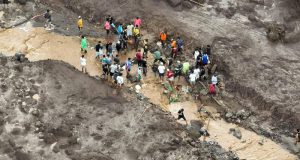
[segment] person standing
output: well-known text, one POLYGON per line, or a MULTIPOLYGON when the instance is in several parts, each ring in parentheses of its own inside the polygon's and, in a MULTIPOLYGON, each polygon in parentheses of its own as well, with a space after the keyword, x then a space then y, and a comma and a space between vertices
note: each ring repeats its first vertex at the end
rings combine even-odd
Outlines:
POLYGON ((98 61, 103 54, 103 47, 100 40, 99 42, 98 40, 98 43, 95 47, 96 55, 96 59, 98 59, 98 61))
POLYGON ((85 53, 87 53, 87 40, 85 36, 80 37, 82 38, 81 41, 81 51, 85 53))
POLYGON ((78 19, 77 24, 80 35, 82 33, 83 25, 83 20, 81 16, 79 16, 78 19))
POLYGON ((127 27, 127 34, 128 38, 131 38, 133 35, 133 30, 134 26, 131 22, 127 27))
POLYGON ((133 30, 134 38, 135 44, 134 42, 135 46, 136 52, 137 50, 139 45, 140 39, 140 28, 139 30, 138 26, 135 26, 133 30))
POLYGON ((215 85, 219 84, 218 83, 218 80, 216 75, 214 74, 211 79, 211 83, 215 85))
POLYGON ((109 16, 105 19, 111 24, 113 24, 114 19, 113 18, 111 15, 107 15, 109 16))
POLYGON ((117 83, 117 87, 120 88, 121 88, 124 83, 124 78, 122 77, 122 73, 119 73, 119 74, 116 79, 117 83))
POLYGON ((167 38, 167 36, 165 32, 163 30, 160 34, 160 38, 162 45, 162 47, 165 47, 166 42, 167 38))
POLYGON ((202 65, 205 66, 209 64, 209 58, 207 54, 205 52, 202 57, 202 65))
POLYGON ((180 79, 181 75, 181 73, 183 66, 180 61, 177 61, 177 64, 176 64, 174 76, 175 78, 178 77, 178 81, 180 79))
POLYGON ((122 48, 121 41, 119 40, 116 44, 117 56, 119 54, 122 48))
POLYGON ((161 62, 159 67, 158 68, 159 75, 160 81, 161 82, 163 82, 164 77, 166 68, 165 67, 163 63, 161 62))
POLYGON ((140 27, 142 23, 141 19, 139 17, 136 17, 135 21, 134 19, 134 25, 140 28, 140 27))
POLYGON ((87 74, 87 70, 86 65, 87 65, 87 61, 84 57, 84 56, 83 54, 80 58, 80 63, 82 71, 82 72, 87 74))
POLYGON ((300 129, 296 129, 295 143, 295 145, 298 145, 296 144, 300 142, 300 129))
POLYGON ((131 58, 127 58, 129 59, 125 62, 125 68, 127 73, 127 77, 128 76, 131 70, 132 65, 131 58))
POLYGON ((192 88, 193 89, 196 83, 196 75, 193 70, 192 72, 189 76, 189 81, 192 88))
POLYGON ((110 32, 111 26, 111 25, 108 20, 107 22, 106 20, 104 27, 106 31, 107 36, 107 38, 110 32))
POLYGON ((117 30, 119 37, 120 39, 123 33, 123 28, 122 24, 123 23, 119 24, 117 30))
POLYGON ((167 68, 167 72, 166 75, 170 84, 172 85, 170 86, 174 86, 174 74, 172 70, 168 69, 167 68))
POLYGON ((182 53, 184 44, 183 39, 182 41, 181 37, 177 37, 177 41, 176 41, 178 52, 182 53))
POLYGON ((142 64, 143 74, 146 78, 147 74, 147 62, 144 58, 141 63, 142 63, 141 66, 142 64))
POLYGON ((49 9, 48 8, 45 14, 44 13, 44 17, 46 20, 45 25, 45 29, 51 29, 51 24, 52 26, 51 21, 52 23, 52 17, 49 9))
POLYGON ((163 62, 161 63, 165 64, 165 61, 162 59, 160 51, 157 49, 156 50, 153 54, 154 54, 154 62, 152 63, 156 63, 158 61, 163 62))
POLYGON ((138 66, 139 67, 140 67, 142 63, 142 58, 143 60, 142 55, 140 48, 136 54, 136 58, 138 66))

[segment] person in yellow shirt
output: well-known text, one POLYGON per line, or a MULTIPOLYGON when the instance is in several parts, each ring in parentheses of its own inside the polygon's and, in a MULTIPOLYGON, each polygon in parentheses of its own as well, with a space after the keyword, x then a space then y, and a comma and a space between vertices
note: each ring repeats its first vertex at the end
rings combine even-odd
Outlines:
POLYGON ((80 33, 82 31, 83 27, 83 20, 81 16, 79 16, 78 18, 77 25, 80 33))
POLYGON ((135 48, 137 52, 140 40, 140 35, 141 37, 140 33, 141 35, 140 30, 138 26, 135 26, 135 28, 133 30, 135 44, 135 48))

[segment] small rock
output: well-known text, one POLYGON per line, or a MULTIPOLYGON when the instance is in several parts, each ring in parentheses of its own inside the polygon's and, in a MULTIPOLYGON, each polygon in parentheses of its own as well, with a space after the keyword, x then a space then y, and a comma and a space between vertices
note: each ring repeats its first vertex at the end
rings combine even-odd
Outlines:
POLYGON ((264 141, 266 140, 262 139, 258 142, 258 144, 263 145, 264 145, 264 141))
POLYGON ((35 94, 31 97, 34 99, 38 101, 40 98, 41 97, 37 94, 35 94))
POLYGON ((52 144, 51 144, 50 148, 54 153, 58 153, 59 152, 59 148, 57 144, 57 142, 56 142, 52 144))
POLYGON ((229 134, 233 134, 233 136, 239 139, 243 138, 242 137, 241 131, 237 128, 230 128, 229 133, 229 134))

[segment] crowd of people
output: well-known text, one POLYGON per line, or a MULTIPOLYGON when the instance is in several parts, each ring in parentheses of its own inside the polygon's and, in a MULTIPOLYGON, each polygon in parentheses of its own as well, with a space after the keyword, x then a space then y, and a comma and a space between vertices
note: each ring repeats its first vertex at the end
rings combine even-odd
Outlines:
MULTIPOLYGON (((106 42, 104 45, 100 40, 95 47, 95 59, 101 63, 102 67, 102 73, 101 77, 107 79, 116 84, 120 87, 124 84, 124 80, 122 72, 124 69, 126 72, 126 78, 135 77, 135 81, 141 81, 143 76, 147 76, 149 63, 155 76, 157 75, 161 83, 166 79, 173 87, 175 84, 175 79, 180 80, 181 77, 184 77, 193 89, 201 79, 209 79, 207 66, 211 63, 209 57, 211 54, 211 49, 210 45, 203 47, 198 47, 189 55, 184 54, 184 41, 180 36, 174 37, 168 35, 167 31, 161 31, 158 36, 158 42, 155 47, 152 47, 151 52, 148 39, 142 40, 141 28, 142 24, 142 20, 138 17, 135 18, 133 22, 125 23, 115 22, 114 18, 109 15, 104 24, 104 28, 106 31, 106 42), (129 57, 125 62, 121 62, 119 57, 123 52, 124 56, 128 51, 133 49, 136 51, 135 57, 129 57), (137 63, 137 72, 131 74, 132 68, 137 63), (150 62, 148 57, 150 53, 152 53, 154 60, 150 62), (192 57, 190 59, 184 57, 192 57), (182 61, 179 59, 185 59, 182 61)), ((209 93, 214 94, 216 93, 216 87, 218 84, 218 80, 217 75, 211 75, 211 82, 208 87, 209 93)), ((86 37, 82 35, 81 38, 81 50, 85 55, 87 52, 87 42, 86 37)), ((80 35, 82 34, 83 24, 83 19, 79 15, 77 24, 80 35)), ((86 62, 81 64, 83 71, 86 71, 86 62)), ((81 61, 85 58, 82 56, 81 61)))

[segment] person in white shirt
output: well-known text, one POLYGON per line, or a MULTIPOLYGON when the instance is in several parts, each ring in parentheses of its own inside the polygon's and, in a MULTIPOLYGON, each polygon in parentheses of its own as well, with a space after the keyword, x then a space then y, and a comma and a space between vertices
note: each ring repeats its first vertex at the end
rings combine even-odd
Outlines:
POLYGON ((197 61, 197 59, 200 54, 200 52, 198 48, 196 48, 196 50, 194 52, 194 59, 196 63, 197 61))
POLYGON ((133 29, 134 27, 132 23, 128 25, 127 28, 127 35, 130 39, 132 37, 133 33, 133 29))
POLYGON ((161 61, 159 68, 158 66, 159 77, 161 82, 162 82, 164 77, 166 67, 165 69, 165 67, 163 63, 161 61))
POLYGON ((218 81, 217 78, 218 77, 214 74, 211 79, 212 84, 217 85, 218 81))
POLYGON ((190 83, 192 87, 193 88, 196 83, 196 74, 194 72, 190 74, 189 77, 190 83))
POLYGON ((111 65, 110 68, 110 75, 112 78, 114 74, 117 69, 118 69, 118 65, 115 63, 111 65))
POLYGON ((116 81, 117 79, 117 87, 120 88, 121 88, 124 83, 124 78, 122 77, 122 73, 121 73, 117 76, 116 81))
POLYGON ((200 77, 200 73, 201 71, 199 67, 198 67, 194 69, 194 73, 196 74, 196 79, 197 81, 200 77))
POLYGON ((87 73, 87 67, 86 69, 87 61, 84 57, 84 56, 83 54, 80 58, 80 63, 82 70, 83 73, 87 73))

